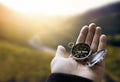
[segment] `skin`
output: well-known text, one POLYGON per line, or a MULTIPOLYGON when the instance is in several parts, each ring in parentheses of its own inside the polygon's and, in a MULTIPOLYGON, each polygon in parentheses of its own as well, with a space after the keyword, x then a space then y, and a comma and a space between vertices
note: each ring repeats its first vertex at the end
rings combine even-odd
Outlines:
MULTIPOLYGON (((105 66, 104 61, 102 61, 94 66, 93 67, 89 67, 82 64, 84 63, 79 61, 80 62, 78 62, 72 58, 70 57, 66 57, 66 51, 64 47, 60 45, 59 45, 57 49, 56 54, 51 63, 51 72, 54 73, 62 73, 75 75, 87 78, 94 81, 95 82, 101 82, 102 79, 104 74, 105 66)), ((102 34, 101 33, 101 27, 96 26, 94 23, 92 23, 88 26, 87 25, 83 26, 77 39, 76 44, 79 43, 84 43, 88 44, 91 48, 93 52, 99 51, 99 50, 107 48, 106 47, 107 38, 106 35, 102 34)))

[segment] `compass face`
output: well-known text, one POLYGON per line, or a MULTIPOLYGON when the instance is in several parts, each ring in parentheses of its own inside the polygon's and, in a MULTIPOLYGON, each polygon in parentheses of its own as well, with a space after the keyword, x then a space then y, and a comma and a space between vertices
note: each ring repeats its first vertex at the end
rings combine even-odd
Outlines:
POLYGON ((84 59, 89 56, 90 50, 90 46, 84 43, 79 43, 75 45, 74 45, 72 49, 72 55, 76 58, 80 59, 84 59))

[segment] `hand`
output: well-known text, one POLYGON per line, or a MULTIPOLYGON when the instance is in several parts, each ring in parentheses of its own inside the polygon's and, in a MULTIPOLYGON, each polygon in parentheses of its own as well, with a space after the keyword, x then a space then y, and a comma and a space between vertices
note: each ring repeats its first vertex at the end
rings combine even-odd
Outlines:
MULTIPOLYGON (((64 47, 62 46, 58 46, 56 53, 56 55, 53 59, 51 63, 51 72, 54 73, 62 73, 71 74, 84 77, 92 80, 95 82, 101 82, 102 79, 104 74, 105 66, 103 61, 99 63, 92 67, 89 67, 82 64, 82 62, 78 62, 72 58, 70 57, 66 57, 65 53, 66 51, 64 47)), ((99 50, 107 48, 106 47, 107 38, 106 35, 101 34, 101 28, 99 27, 95 27, 97 26, 93 23, 92 23, 88 26, 84 26, 81 30, 76 42, 76 44, 79 43, 85 43, 89 45, 90 45, 91 48, 93 52, 99 51, 99 50)))

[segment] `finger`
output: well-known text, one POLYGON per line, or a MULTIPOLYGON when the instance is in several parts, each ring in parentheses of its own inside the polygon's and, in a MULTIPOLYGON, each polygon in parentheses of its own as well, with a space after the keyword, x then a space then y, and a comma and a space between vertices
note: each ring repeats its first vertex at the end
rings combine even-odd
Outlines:
POLYGON ((92 22, 89 26, 89 31, 86 38, 85 43, 89 45, 91 45, 94 35, 96 27, 97 26, 93 23, 92 22))
POLYGON ((103 35, 100 36, 100 40, 98 48, 98 51, 106 48, 107 42, 107 36, 103 34, 103 35))
POLYGON ((65 53, 66 51, 64 47, 60 45, 59 45, 57 49, 55 57, 65 57, 65 53))
POLYGON ((83 26, 83 28, 81 30, 76 42, 76 44, 80 43, 84 43, 85 40, 88 32, 88 28, 89 29, 87 25, 83 26))
POLYGON ((101 28, 100 27, 96 27, 95 33, 93 39, 91 46, 92 51, 95 52, 98 50, 99 40, 101 33, 101 28))

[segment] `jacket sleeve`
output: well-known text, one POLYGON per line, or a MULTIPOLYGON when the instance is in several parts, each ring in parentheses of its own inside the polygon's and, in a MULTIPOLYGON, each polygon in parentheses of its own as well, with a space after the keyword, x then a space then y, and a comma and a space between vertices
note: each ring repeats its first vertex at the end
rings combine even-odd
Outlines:
POLYGON ((85 78, 73 75, 60 73, 54 73, 52 74, 51 74, 48 78, 46 82, 93 82, 93 81, 85 78))

